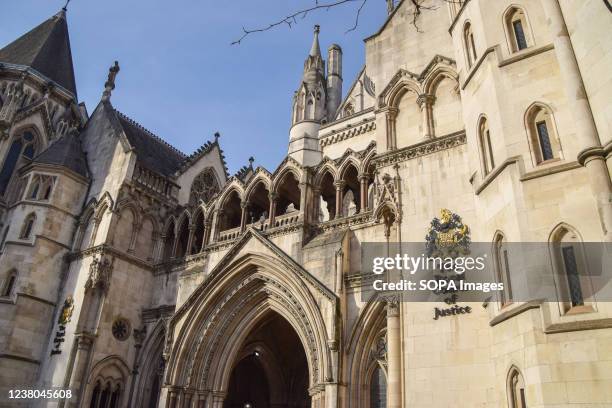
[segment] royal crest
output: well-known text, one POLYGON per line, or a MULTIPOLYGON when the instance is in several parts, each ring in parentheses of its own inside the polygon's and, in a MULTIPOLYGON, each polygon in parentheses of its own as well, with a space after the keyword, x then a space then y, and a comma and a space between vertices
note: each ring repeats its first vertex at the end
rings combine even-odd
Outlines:
POLYGON ((447 209, 441 209, 440 218, 436 217, 431 221, 430 228, 426 238, 426 251, 428 256, 449 256, 454 257, 469 254, 471 241, 469 227, 463 223, 461 217, 447 209))
POLYGON ((72 296, 68 296, 65 301, 62 309, 58 319, 58 324, 64 326, 68 323, 70 322, 72 315, 74 307, 74 301, 72 296))

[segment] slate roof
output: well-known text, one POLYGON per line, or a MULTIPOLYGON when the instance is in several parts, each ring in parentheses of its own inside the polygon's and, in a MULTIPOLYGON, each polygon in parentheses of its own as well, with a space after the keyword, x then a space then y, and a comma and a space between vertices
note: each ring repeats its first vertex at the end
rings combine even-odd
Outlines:
POLYGON ((61 137, 40 154, 34 158, 33 163, 47 164, 61 166, 66 168, 84 177, 88 177, 87 162, 86 157, 82 149, 78 136, 68 134, 61 137))
POLYGON ((0 50, 0 62, 30 67, 69 91, 76 97, 77 93, 69 36, 65 12, 63 10, 58 13, 0 50))
POLYGON ((157 172, 165 176, 170 176, 180 169, 183 162, 187 159, 186 155, 146 129, 136 122, 119 111, 115 110, 119 122, 127 137, 130 144, 135 150, 139 162, 149 169, 157 172))

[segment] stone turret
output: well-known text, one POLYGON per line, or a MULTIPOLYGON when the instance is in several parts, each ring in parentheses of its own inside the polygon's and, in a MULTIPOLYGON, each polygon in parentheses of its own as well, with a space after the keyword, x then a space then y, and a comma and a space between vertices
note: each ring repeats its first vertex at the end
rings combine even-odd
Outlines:
POLYGON ((335 45, 330 48, 329 55, 332 62, 328 70, 328 78, 325 74, 325 62, 322 57, 319 42, 320 27, 316 25, 314 29, 314 36, 312 46, 304 64, 304 69, 301 83, 293 98, 292 125, 290 132, 290 140, 288 152, 290 156, 302 164, 308 166, 316 164, 321 160, 321 153, 318 142, 318 132, 320 125, 332 119, 341 99, 341 48, 335 45))

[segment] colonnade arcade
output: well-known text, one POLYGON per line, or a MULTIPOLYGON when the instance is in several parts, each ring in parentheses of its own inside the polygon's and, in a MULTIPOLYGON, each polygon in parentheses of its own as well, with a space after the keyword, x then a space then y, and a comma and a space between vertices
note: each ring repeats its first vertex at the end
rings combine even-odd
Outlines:
POLYGON ((161 235, 161 246, 159 261, 181 258, 201 252, 206 246, 235 239, 246 231, 247 225, 253 225, 256 229, 264 231, 303 223, 312 224, 330 221, 365 213, 371 210, 374 179, 374 168, 370 160, 375 154, 375 145, 371 144, 364 152, 355 153, 349 150, 343 157, 337 160, 326 159, 316 168, 305 168, 288 158, 273 175, 260 167, 245 181, 233 176, 221 191, 216 194, 209 202, 184 208, 178 215, 169 217, 164 226, 161 235))

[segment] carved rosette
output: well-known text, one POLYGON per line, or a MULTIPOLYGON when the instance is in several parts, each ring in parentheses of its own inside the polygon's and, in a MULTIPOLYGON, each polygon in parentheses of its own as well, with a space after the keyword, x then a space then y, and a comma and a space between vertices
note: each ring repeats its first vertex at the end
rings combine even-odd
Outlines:
POLYGON ((90 265, 89 276, 85 286, 86 290, 91 289, 100 288, 105 293, 107 293, 110 286, 110 281, 111 279, 113 262, 107 258, 104 257, 100 258, 95 257, 90 265))

